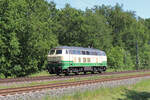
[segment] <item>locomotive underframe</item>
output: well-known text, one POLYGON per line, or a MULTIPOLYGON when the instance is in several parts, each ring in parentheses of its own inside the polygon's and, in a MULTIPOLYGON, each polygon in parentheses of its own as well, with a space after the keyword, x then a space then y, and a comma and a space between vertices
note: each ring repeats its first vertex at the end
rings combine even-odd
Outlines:
MULTIPOLYGON (((86 72, 91 72, 92 73, 97 72, 101 73, 102 71, 106 71, 106 66, 71 66, 74 64, 70 64, 70 66, 66 67, 64 67, 64 64, 59 62, 54 62, 56 63, 52 63, 48 64, 48 67, 47 68, 50 74, 55 74, 59 75, 60 74, 64 74, 68 75, 69 73, 73 73, 77 74, 81 72, 85 72, 83 73, 86 74, 86 72)), ((104 65, 106 64, 101 64, 104 65)))

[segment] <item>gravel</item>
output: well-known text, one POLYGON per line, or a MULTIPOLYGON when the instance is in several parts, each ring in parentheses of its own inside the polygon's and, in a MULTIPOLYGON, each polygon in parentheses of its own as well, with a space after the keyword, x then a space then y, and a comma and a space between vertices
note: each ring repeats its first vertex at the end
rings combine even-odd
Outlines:
POLYGON ((71 95, 77 92, 83 92, 88 90, 92 91, 90 90, 94 90, 100 88, 111 88, 123 85, 129 85, 134 84, 141 81, 145 79, 150 79, 150 76, 145 76, 147 77, 141 77, 129 79, 120 80, 110 81, 97 83, 85 85, 70 87, 58 89, 49 89, 40 91, 32 92, 25 93, 19 94, 10 95, 4 96, 0 96, 0 100, 38 100, 45 99, 50 96, 51 97, 60 97, 64 95, 71 95))

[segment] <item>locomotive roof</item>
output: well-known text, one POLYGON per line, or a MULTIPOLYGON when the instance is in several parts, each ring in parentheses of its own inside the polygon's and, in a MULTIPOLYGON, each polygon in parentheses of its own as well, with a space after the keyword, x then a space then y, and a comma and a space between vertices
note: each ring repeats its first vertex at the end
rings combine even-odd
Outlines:
POLYGON ((69 46, 59 46, 53 49, 69 49, 73 50, 71 49, 76 50, 85 50, 92 51, 101 52, 105 52, 98 49, 88 48, 81 47, 69 46))

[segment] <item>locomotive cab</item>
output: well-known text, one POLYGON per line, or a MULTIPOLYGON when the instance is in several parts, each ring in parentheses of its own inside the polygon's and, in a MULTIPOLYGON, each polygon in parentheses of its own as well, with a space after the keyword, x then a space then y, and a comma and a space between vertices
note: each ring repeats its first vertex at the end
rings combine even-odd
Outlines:
POLYGON ((99 72, 99 73, 106 70, 107 62, 107 57, 104 51, 103 51, 96 49, 91 48, 75 47, 63 46, 59 46, 61 47, 52 48, 48 54, 48 64, 47 68, 49 73, 52 74, 56 74, 58 75, 62 73, 67 75, 69 73, 73 73, 77 74, 81 72, 87 73, 85 72, 90 72, 94 73, 95 72, 99 72))
POLYGON ((50 50, 48 54, 48 59, 47 57, 48 61, 48 68, 47 68, 50 74, 57 74, 62 73, 62 68, 64 60, 64 55, 66 59, 68 57, 66 57, 68 54, 68 50, 64 49, 53 49, 51 50, 50 50))

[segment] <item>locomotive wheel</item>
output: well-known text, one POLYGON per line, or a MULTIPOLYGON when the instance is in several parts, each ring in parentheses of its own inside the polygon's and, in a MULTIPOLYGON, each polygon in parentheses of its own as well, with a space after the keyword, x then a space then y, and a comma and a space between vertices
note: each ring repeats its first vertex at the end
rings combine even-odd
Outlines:
POLYGON ((58 73, 55 74, 60 75, 59 71, 58 73))
POLYGON ((65 73, 65 76, 69 76, 69 74, 68 69, 65 73))
POLYGON ((91 71, 91 74, 94 74, 94 71, 91 71))
POLYGON ((67 72, 66 71, 65 76, 69 76, 69 73, 67 72))
POLYGON ((78 75, 80 73, 76 72, 75 71, 75 75, 78 75))
POLYGON ((68 76, 70 71, 67 69, 65 69, 64 72, 65 76, 68 76))
POLYGON ((49 74, 54 74, 52 70, 50 69, 48 69, 49 74))
POLYGON ((97 69, 93 67, 93 71, 92 69, 91 74, 95 74, 94 73, 96 70, 97 69))
POLYGON ((84 75, 86 75, 86 71, 84 71, 84 75))
POLYGON ((98 73, 103 73, 100 71, 98 71, 98 73))
POLYGON ((104 66, 103 69, 103 71, 106 71, 106 66, 104 66))

